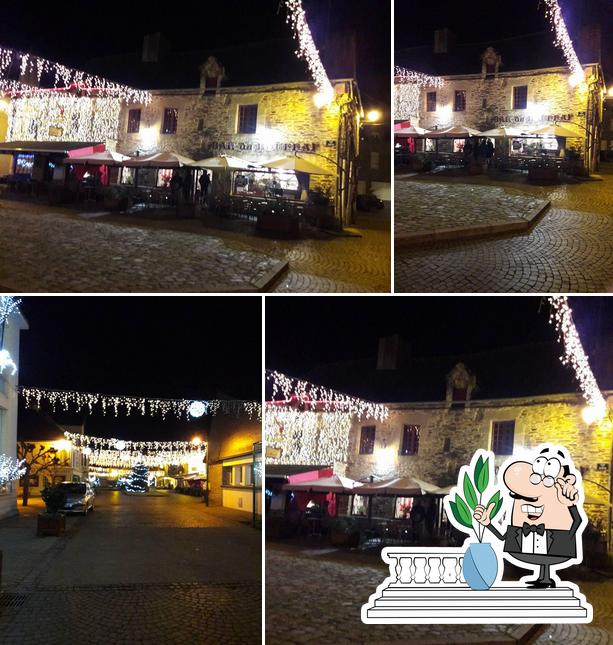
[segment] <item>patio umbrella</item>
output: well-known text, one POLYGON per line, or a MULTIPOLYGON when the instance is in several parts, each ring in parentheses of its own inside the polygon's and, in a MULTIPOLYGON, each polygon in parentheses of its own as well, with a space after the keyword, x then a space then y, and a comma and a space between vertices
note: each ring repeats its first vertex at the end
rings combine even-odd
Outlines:
POLYGON ((429 130, 415 126, 411 125, 411 126, 400 128, 396 128, 394 131, 394 136, 407 136, 411 137, 416 136, 428 136, 432 133, 429 130))
POLYGON ((133 158, 129 161, 124 163, 125 166, 133 167, 162 168, 179 168, 184 166, 188 166, 194 163, 194 160, 172 152, 162 152, 146 156, 133 158))
POLYGON ((264 167, 273 169, 290 170, 307 174, 322 175, 334 175, 335 173, 325 169, 297 156, 291 157, 284 157, 261 163, 264 167))
POLYGON ((359 489, 362 485, 361 483, 346 477, 335 475, 329 477, 300 482, 292 484, 285 484, 282 489, 286 491, 303 492, 335 493, 340 494, 351 494, 358 491, 354 489, 359 489))
POLYGON ((237 157, 229 156, 215 156, 190 163, 190 167, 213 169, 228 169, 232 170, 237 169, 247 169, 251 167, 261 167, 261 165, 254 162, 248 161, 237 157))
POLYGON ((585 135, 564 125, 553 124, 551 125, 546 125, 530 129, 530 134, 537 135, 547 135, 565 138, 583 138, 585 135))
POLYGON ((107 151, 89 154, 86 154, 72 157, 70 156, 63 160, 64 164, 81 165, 120 165, 125 161, 130 160, 130 157, 116 152, 107 150, 107 151))
POLYGON ((440 487, 436 485, 419 479, 415 479, 415 480, 424 492, 424 494, 437 495, 441 495, 441 496, 449 494, 453 486, 440 487))
POLYGON ((427 136, 430 138, 466 138, 470 136, 479 136, 483 133, 475 129, 464 126, 456 126, 441 130, 430 131, 427 136))
POLYGON ((518 128, 502 126, 502 127, 495 128, 482 132, 481 131, 481 136, 496 138, 497 137, 511 137, 522 136, 526 131, 518 128))
POLYGON ((406 477, 404 478, 395 478, 364 484, 359 490, 359 495, 382 495, 412 497, 422 495, 422 488, 418 482, 412 478, 406 477))

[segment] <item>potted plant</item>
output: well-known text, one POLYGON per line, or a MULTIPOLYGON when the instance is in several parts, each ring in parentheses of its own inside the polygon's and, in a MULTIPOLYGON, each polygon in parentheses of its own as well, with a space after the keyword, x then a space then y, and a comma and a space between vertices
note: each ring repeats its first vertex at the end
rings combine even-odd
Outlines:
POLYGON ((463 467, 460 472, 454 500, 453 492, 445 499, 446 509, 451 515, 457 528, 470 536, 464 543, 465 547, 462 569, 464 578, 472 590, 485 590, 490 588, 496 580, 500 568, 498 555, 490 543, 483 541, 485 528, 473 519, 473 514, 478 504, 487 507, 494 504, 490 517, 494 518, 500 510, 502 503, 500 491, 488 488, 493 478, 489 472, 492 467, 491 454, 484 459, 480 450, 473 459, 470 467, 463 467), (458 491, 463 491, 463 498, 458 491))
POLYGON ((57 486, 51 486, 42 490, 41 496, 46 506, 46 512, 38 514, 37 533, 38 537, 47 535, 58 536, 64 532, 65 528, 65 516, 59 512, 63 507, 66 500, 66 494, 64 490, 57 486))

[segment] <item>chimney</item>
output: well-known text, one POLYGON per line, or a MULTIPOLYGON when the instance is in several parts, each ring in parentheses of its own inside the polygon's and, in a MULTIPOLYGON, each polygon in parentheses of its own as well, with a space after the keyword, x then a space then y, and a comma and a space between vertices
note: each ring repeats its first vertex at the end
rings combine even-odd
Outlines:
POLYGON ((455 35, 449 28, 435 29, 434 36, 434 54, 441 54, 450 53, 455 43, 455 35))
POLYGON ((408 364, 410 353, 408 344, 398 333, 390 336, 379 338, 377 366, 377 370, 394 370, 404 367, 408 364))
POLYGON ((164 37, 162 33, 159 32, 145 35, 143 43, 142 58, 142 62, 147 63, 158 63, 162 61, 170 48, 170 42, 164 37))

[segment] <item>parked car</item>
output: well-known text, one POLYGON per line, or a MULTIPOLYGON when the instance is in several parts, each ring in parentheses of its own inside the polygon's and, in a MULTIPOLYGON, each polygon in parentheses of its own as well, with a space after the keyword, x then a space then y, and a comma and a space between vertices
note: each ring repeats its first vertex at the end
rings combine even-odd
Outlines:
POLYGON ((91 484, 84 482, 63 482, 57 486, 66 493, 66 499, 60 511, 64 513, 82 513, 85 515, 89 511, 94 509, 95 494, 91 484))

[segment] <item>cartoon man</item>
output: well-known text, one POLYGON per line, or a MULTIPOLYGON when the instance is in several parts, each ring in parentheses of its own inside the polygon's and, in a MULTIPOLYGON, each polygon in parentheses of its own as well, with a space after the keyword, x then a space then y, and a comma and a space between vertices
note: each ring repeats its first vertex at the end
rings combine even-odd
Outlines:
POLYGON ((556 587, 555 581, 551 576, 550 568, 577 557, 578 530, 585 522, 578 508, 579 492, 575 485, 578 478, 570 472, 569 461, 561 450, 549 447, 542 450, 532 463, 519 460, 510 462, 504 470, 503 479, 513 501, 510 525, 504 535, 491 522, 490 516, 495 504, 490 504, 487 509, 482 505, 476 506, 473 516, 480 524, 486 527, 499 539, 504 541, 504 552, 516 560, 540 567, 538 578, 526 583, 533 588, 556 587))

